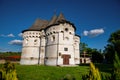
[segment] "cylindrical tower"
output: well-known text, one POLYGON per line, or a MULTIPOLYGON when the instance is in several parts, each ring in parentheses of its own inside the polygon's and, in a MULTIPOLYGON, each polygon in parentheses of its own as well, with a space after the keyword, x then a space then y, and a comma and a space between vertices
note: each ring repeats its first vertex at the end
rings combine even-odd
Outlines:
POLYGON ((65 24, 61 24, 58 26, 62 29, 61 30, 59 33, 59 42, 58 57, 58 65, 67 65, 68 66, 75 65, 74 58, 74 45, 73 47, 74 39, 73 38, 75 34, 75 28, 73 27, 74 26, 69 23, 63 23, 65 24))
POLYGON ((39 64, 40 62, 39 61, 40 57, 39 59, 40 53, 40 33, 41 35, 40 31, 26 31, 24 32, 23 33, 23 45, 21 59, 20 64, 27 65, 39 64))
POLYGON ((75 64, 80 64, 80 47, 79 49, 80 41, 80 36, 76 35, 74 37, 74 46, 75 54, 74 52, 75 58, 75 64))
POLYGON ((57 26, 53 26, 47 29, 46 30, 46 49, 45 60, 45 64, 48 65, 54 65, 52 66, 57 65, 57 60, 58 56, 57 58, 58 48, 58 32, 56 28, 57 28, 57 26))
POLYGON ((47 41, 46 46, 46 59, 45 61, 46 65, 56 65, 54 66, 59 65, 73 65, 75 64, 74 59, 74 48, 73 44, 74 42, 74 38, 73 40, 75 30, 73 26, 70 24, 66 23, 62 23, 62 24, 51 26, 51 27, 46 29, 46 37, 47 41))

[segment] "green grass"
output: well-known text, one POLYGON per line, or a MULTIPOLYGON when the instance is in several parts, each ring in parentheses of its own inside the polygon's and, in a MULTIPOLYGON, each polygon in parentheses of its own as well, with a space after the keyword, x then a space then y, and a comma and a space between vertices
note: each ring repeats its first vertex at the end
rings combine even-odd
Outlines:
MULTIPOLYGON (((81 77, 82 75, 87 73, 89 71, 89 67, 88 65, 84 65, 76 67, 61 67, 49 66, 45 66, 31 65, 22 65, 16 64, 16 69, 18 76, 19 80, 61 80, 64 76, 69 75, 70 75, 76 79, 77 80, 82 80, 81 77)), ((108 72, 106 72, 102 70, 102 72, 107 73, 109 74, 109 70, 108 72)), ((106 66, 108 65, 103 66, 102 64, 102 67, 105 67, 107 70, 106 66)), ((1 68, 1 64, 0 66, 1 68)))
POLYGON ((19 80, 59 80, 65 76, 66 75, 70 75, 74 77, 79 80, 81 78, 81 74, 83 74, 87 72, 88 72, 89 68, 88 66, 73 67, 60 67, 46 66, 36 66, 38 65, 34 66, 36 65, 32 66, 28 66, 18 65, 16 67, 18 76, 19 78, 19 80))

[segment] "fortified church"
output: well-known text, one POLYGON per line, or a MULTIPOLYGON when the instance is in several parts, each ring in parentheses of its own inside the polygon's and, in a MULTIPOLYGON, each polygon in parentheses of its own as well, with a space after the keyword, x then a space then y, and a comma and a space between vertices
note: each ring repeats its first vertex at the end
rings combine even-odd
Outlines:
POLYGON ((22 31, 23 35, 23 45, 21 58, 20 63, 22 65, 37 65, 35 64, 43 65, 60 66, 69 66, 73 65, 80 64, 80 54, 79 49, 80 37, 75 33, 76 29, 76 28, 73 23, 65 19, 64 15, 61 12, 59 16, 54 15, 51 20, 45 20, 37 19, 35 22, 31 27, 27 29, 22 31))

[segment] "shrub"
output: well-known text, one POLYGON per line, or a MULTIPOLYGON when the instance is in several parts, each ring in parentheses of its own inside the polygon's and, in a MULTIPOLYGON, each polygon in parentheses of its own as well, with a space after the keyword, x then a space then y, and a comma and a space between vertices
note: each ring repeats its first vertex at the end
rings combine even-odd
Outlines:
POLYGON ((83 75, 82 74, 82 79, 85 80, 101 80, 101 76, 98 69, 96 68, 95 67, 93 63, 91 61, 90 65, 90 69, 89 74, 83 75))
POLYGON ((7 61, 3 66, 1 70, 0 69, 1 79, 0 80, 18 80, 16 72, 15 65, 7 61))
POLYGON ((120 60, 117 54, 118 53, 115 53, 115 57, 114 64, 113 73, 111 78, 113 78, 115 80, 120 80, 120 60))

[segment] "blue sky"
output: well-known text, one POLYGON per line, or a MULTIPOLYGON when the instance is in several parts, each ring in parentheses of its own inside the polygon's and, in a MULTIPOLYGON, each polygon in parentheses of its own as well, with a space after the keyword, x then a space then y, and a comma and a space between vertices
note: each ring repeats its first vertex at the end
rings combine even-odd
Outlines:
POLYGON ((118 0, 0 0, 0 51, 21 51, 21 42, 22 38, 20 35, 21 31, 26 29, 30 27, 34 22, 37 18, 43 19, 50 20, 51 18, 54 14, 59 15, 60 12, 62 12, 67 20, 71 21, 75 25, 77 29, 76 33, 80 35, 81 37, 81 42, 85 42, 89 47, 94 48, 100 49, 104 49, 104 47, 107 43, 107 41, 111 33, 119 29, 120 29, 120 1, 118 0))

